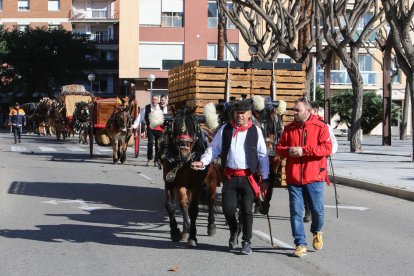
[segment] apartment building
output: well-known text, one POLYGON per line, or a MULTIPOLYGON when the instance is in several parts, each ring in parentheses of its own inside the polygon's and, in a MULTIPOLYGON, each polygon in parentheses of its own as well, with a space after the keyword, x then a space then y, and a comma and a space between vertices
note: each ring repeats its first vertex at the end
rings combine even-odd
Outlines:
MULTIPOLYGON (((128 80, 124 83, 131 86, 140 102, 149 103, 152 88, 152 95, 168 94, 168 70, 178 65, 197 59, 217 59, 217 10, 216 1, 200 0, 195 1, 173 0, 141 0, 137 1, 120 1, 119 46, 119 79, 128 80), (147 78, 152 75, 156 79, 151 83, 147 78)), ((234 25, 228 23, 227 37, 232 48, 238 53, 239 35, 234 25)), ((230 52, 226 50, 225 59, 232 59, 230 52)))
POLYGON ((23 31, 29 27, 34 28, 40 27, 53 28, 61 28, 81 34, 89 35, 89 39, 92 41, 96 48, 96 53, 88 57, 88 67, 83 78, 77 81, 84 84, 97 95, 102 96, 112 96, 118 93, 119 88, 118 67, 118 29, 119 19, 118 0, 4 0, 0 0, 0 28, 6 29, 12 29, 17 28, 23 31), (91 83, 87 77, 90 74, 94 74, 95 78, 90 88, 91 83))

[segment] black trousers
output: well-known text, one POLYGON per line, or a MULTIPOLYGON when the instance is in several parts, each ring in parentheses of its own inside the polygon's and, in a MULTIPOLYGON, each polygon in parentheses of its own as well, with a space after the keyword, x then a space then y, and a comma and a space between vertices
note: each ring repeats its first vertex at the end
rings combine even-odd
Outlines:
POLYGON ((242 240, 245 241, 250 242, 252 236, 253 214, 253 205, 255 197, 253 189, 248 181, 247 177, 235 177, 228 179, 224 182, 222 190, 222 208, 226 219, 230 229, 231 234, 234 234, 237 230, 238 224, 236 216, 237 206, 237 202, 239 198, 240 201, 240 207, 241 217, 243 221, 243 233, 242 240))
POLYGON ((16 144, 17 142, 17 138, 20 143, 21 140, 22 126, 18 126, 14 125, 13 124, 12 129, 14 136, 14 140, 16 144))
POLYGON ((147 128, 147 136, 148 140, 147 153, 147 159, 148 161, 153 160, 153 158, 156 163, 158 160, 158 155, 157 157, 158 149, 158 141, 161 136, 162 136, 162 131, 157 130, 153 130, 149 128, 147 128), (154 143, 155 145, 155 160, 154 158, 153 149, 154 143))

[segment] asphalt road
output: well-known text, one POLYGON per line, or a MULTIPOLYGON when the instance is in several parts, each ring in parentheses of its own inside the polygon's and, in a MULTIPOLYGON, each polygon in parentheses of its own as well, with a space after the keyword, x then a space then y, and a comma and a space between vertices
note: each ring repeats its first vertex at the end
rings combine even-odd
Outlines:
POLYGON ((185 242, 174 243, 169 240, 168 218, 164 209, 164 198, 161 171, 156 168, 145 166, 144 145, 139 159, 134 159, 131 150, 128 155, 128 163, 123 165, 112 165, 110 148, 95 147, 96 157, 90 160, 87 146, 78 144, 74 137, 65 142, 58 142, 55 138, 24 135, 22 144, 13 145, 11 134, 2 132, 0 138, 0 275, 237 275, 412 275, 414 270, 413 239, 414 219, 412 202, 343 186, 337 186, 340 197, 339 219, 336 217, 333 187, 326 187, 325 244, 324 249, 315 253, 311 246, 311 236, 308 237, 309 253, 302 259, 291 257, 293 244, 290 229, 287 190, 278 188, 274 194, 270 214, 273 236, 279 247, 273 247, 268 243, 269 231, 267 218, 257 214, 254 220, 253 255, 243 256, 236 252, 229 252, 227 245, 229 234, 220 209, 217 218, 218 231, 215 237, 206 236, 206 211, 202 207, 198 222, 198 249, 188 249, 185 242))

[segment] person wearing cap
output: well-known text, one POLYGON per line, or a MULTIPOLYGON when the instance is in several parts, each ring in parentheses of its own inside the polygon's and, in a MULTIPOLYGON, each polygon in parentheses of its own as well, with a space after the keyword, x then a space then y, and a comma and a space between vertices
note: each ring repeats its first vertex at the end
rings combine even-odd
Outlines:
POLYGON ((297 257, 302 257, 307 253, 303 217, 304 205, 303 194, 306 193, 309 198, 312 216, 311 231, 313 235, 313 246, 315 250, 321 250, 323 246, 322 232, 321 231, 324 224, 324 183, 327 179, 327 165, 326 156, 331 154, 332 150, 332 144, 329 132, 328 126, 311 113, 312 108, 309 102, 306 98, 301 98, 296 101, 294 107, 294 121, 285 127, 276 148, 277 154, 286 160, 286 181, 288 186, 291 228, 296 248, 293 254, 297 257))
POLYGON ((235 101, 232 106, 233 114, 233 121, 222 126, 216 134, 211 143, 202 156, 200 161, 193 162, 191 165, 193 169, 201 169, 208 165, 214 160, 220 156, 224 167, 225 180, 223 184, 222 193, 222 207, 225 217, 230 229, 229 247, 232 251, 237 248, 239 235, 237 218, 236 217, 236 209, 238 198, 240 198, 240 208, 243 225, 243 230, 241 254, 248 255, 252 253, 251 245, 253 218, 253 214, 252 210, 255 199, 259 197, 260 192, 268 187, 269 165, 269 161, 266 147, 262 132, 260 128, 252 124, 252 105, 250 100, 246 101, 235 101), (262 181, 259 186, 253 176, 257 172, 261 175, 262 181))
POLYGON ((20 109, 20 105, 17 101, 16 103, 9 113, 9 123, 12 127, 12 131, 14 135, 14 142, 16 145, 17 141, 21 144, 21 140, 22 126, 26 126, 26 115, 23 109, 20 109))

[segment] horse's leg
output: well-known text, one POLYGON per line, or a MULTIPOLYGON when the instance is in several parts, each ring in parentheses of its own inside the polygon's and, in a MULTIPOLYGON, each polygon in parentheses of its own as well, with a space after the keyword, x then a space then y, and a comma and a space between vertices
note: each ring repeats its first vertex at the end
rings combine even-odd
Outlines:
MULTIPOLYGON (((189 207, 190 225, 190 234, 187 242, 188 246, 195 247, 197 247, 197 237, 196 239, 197 232, 196 225, 196 221, 199 211, 198 201, 199 195, 197 195, 197 191, 191 195, 191 202, 189 207)), ((199 190, 199 186, 195 188, 199 190)))
POLYGON ((219 173, 218 168, 214 165, 210 165, 208 171, 208 173, 204 181, 206 186, 207 191, 208 215, 208 225, 207 232, 209 236, 213 236, 216 234, 215 215, 215 210, 216 188, 218 185, 220 180, 219 177, 219 173))
POLYGON ((169 217, 170 231, 170 236, 172 241, 175 242, 179 242, 181 238, 181 234, 179 228, 177 227, 177 223, 175 217, 176 206, 176 202, 174 193, 173 189, 170 184, 169 186, 165 185, 165 190, 166 198, 165 207, 169 217))
POLYGON ((123 140, 122 145, 122 149, 121 153, 122 153, 120 158, 121 158, 120 160, 122 164, 124 163, 126 159, 127 145, 128 145, 126 141, 125 143, 123 140))
POLYGON ((113 140, 112 142, 111 140, 113 147, 113 164, 116 164, 118 160, 118 154, 117 156, 118 150, 118 142, 117 140, 113 140))
POLYGON ((189 208, 189 201, 187 193, 187 188, 181 186, 178 190, 178 197, 180 202, 180 206, 183 214, 183 228, 182 235, 181 239, 183 240, 188 239, 190 230, 189 208))

